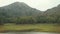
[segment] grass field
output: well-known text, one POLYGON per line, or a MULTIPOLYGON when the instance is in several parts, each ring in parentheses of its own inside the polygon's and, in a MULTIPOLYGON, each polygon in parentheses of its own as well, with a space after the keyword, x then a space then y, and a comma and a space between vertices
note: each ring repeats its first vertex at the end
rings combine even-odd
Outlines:
POLYGON ((17 32, 16 31, 22 32, 25 31, 23 32, 30 31, 35 32, 33 31, 38 32, 60 32, 60 26, 59 26, 55 24, 28 24, 20 25, 10 24, 6 24, 2 26, 0 26, 0 32, 13 31, 17 32))

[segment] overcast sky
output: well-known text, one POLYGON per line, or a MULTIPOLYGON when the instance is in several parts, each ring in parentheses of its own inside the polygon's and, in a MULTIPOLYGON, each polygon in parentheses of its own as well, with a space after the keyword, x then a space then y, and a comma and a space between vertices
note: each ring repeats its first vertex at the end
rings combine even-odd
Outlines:
POLYGON ((50 8, 57 6, 59 3, 60 5, 60 0, 0 0, 0 7, 11 4, 12 3, 17 1, 22 2, 24 2, 28 5, 34 8, 38 9, 42 11, 44 11, 50 8))

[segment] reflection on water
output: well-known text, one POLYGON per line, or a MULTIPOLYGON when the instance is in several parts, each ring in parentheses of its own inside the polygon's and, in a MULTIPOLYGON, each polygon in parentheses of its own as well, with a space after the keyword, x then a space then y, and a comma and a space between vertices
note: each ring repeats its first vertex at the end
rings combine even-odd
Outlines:
POLYGON ((8 32, 10 33, 0 33, 1 34, 60 34, 60 33, 51 33, 39 32, 16 32, 12 33, 8 32))

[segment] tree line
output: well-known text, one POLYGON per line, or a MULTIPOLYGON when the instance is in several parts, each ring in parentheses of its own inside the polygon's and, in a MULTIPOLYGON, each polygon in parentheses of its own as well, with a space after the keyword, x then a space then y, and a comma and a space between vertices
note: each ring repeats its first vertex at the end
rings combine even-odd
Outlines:
POLYGON ((7 17, 9 18, 5 17, 0 17, 0 24, 10 23, 21 24, 32 24, 45 23, 60 23, 60 16, 59 18, 57 17, 53 17, 47 16, 49 17, 44 16, 40 16, 34 17, 30 16, 26 16, 24 17, 13 17, 11 18, 7 17))

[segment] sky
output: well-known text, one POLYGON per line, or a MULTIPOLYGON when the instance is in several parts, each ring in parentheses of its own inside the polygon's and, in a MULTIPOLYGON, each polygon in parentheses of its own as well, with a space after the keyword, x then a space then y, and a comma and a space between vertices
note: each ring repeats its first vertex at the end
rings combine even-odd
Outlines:
POLYGON ((0 7, 2 7, 10 4, 16 2, 23 2, 30 6, 30 7, 35 8, 41 11, 45 11, 46 10, 54 7, 60 4, 60 0, 0 0, 0 7))

